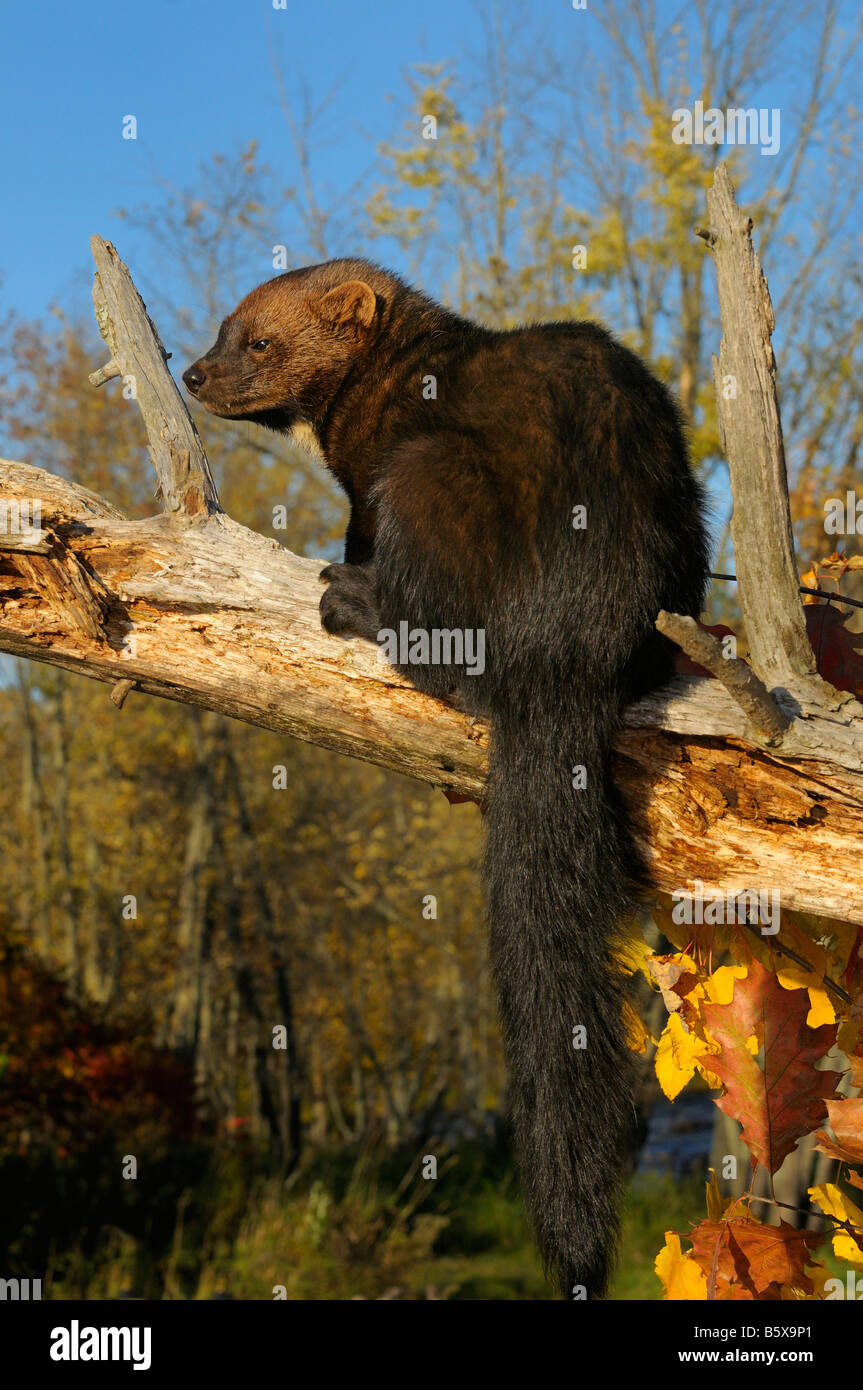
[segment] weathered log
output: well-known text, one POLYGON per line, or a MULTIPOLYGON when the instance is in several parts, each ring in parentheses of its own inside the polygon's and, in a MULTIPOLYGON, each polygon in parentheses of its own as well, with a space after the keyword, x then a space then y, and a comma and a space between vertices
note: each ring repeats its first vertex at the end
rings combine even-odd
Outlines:
MULTIPOLYGON (((102 614, 98 636, 87 627, 62 581, 50 586, 22 571, 23 556, 0 553, 0 650, 62 666, 110 684, 133 681, 137 691, 194 704, 416 777, 456 794, 481 798, 487 771, 487 725, 417 692, 364 641, 333 639, 321 629, 318 612, 320 562, 298 557, 219 513, 191 524, 175 515, 130 522, 92 494, 25 464, 0 463, 0 497, 38 498, 54 549, 44 562, 60 574, 87 575, 93 611, 102 614)), ((615 769, 659 888, 671 893, 702 879, 708 892, 758 885, 778 887, 787 906, 854 921, 863 918, 863 740, 842 708, 822 721, 832 737, 822 756, 782 761, 752 745, 744 714, 718 681, 684 677, 628 711, 615 769)))
MULTIPOLYGON (((106 501, 64 480, 23 464, 0 462, 0 502, 14 502, 19 512, 39 501, 37 551, 0 546, 0 650, 64 667, 110 684, 118 710, 132 690, 200 706, 428 781, 455 795, 483 797, 489 732, 485 724, 416 691, 366 642, 334 639, 321 630, 318 613, 320 561, 302 559, 223 514, 200 441, 164 364, 166 355, 126 270, 112 248, 93 238, 99 271, 97 314, 112 357, 93 384, 121 375, 134 377, 166 513, 143 521, 129 521, 106 501)), ((685 678, 628 710, 614 769, 658 888, 670 893, 702 881, 705 893, 772 887, 789 907, 852 921, 863 917, 863 706, 819 682, 791 690, 769 681, 781 717, 781 753, 762 747, 743 710, 717 680, 685 678)))

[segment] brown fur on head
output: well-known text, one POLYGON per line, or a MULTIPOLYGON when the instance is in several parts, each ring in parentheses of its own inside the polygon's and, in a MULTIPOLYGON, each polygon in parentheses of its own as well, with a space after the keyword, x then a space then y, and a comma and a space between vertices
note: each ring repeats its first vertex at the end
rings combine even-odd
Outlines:
POLYGON ((338 260, 278 276, 254 289, 222 323, 214 346, 183 373, 184 385, 211 413, 225 418, 248 419, 285 431, 302 422, 314 425, 360 353, 373 341, 400 282, 388 273, 360 260, 338 260))

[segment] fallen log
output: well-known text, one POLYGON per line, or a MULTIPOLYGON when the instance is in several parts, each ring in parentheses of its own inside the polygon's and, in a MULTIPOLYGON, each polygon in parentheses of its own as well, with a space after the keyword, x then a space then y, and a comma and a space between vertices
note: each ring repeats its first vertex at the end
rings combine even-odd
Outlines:
MULTIPOLYGON (((30 528, 0 527, 0 651, 53 664, 111 685, 118 711, 131 690, 196 705, 427 781, 454 796, 482 799, 487 767, 488 727, 458 710, 417 692, 365 641, 332 639, 319 624, 320 561, 301 558, 229 518, 221 509, 201 442, 165 365, 166 354, 124 266, 111 246, 93 237, 98 273, 93 299, 112 359, 90 378, 96 386, 119 376, 135 380, 165 512, 142 521, 128 520, 108 502, 66 480, 21 463, 0 460, 0 517, 39 516, 30 528)), ((778 713, 772 737, 750 724, 746 710, 720 680, 685 677, 628 710, 613 768, 658 889, 670 893, 702 883, 706 894, 770 887, 789 908, 857 922, 863 916, 863 707, 804 670, 798 652, 789 666, 771 639, 767 676, 789 672, 787 686, 763 680, 778 713)), ((780 486, 785 462, 753 481, 748 457, 746 489, 780 486)), ((769 601, 788 604, 787 562, 779 569, 783 590, 769 601)), ((799 642, 796 618, 784 625, 799 642)))

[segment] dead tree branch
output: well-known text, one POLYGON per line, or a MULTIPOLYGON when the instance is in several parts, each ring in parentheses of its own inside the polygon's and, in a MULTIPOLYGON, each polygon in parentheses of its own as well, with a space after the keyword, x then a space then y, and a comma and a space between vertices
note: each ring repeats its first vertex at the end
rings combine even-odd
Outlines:
MULTIPOLYGON (((95 302, 112 359, 96 378, 132 377, 149 436, 166 512, 143 521, 129 521, 105 500, 61 478, 20 463, 0 462, 0 516, 41 513, 38 551, 0 547, 0 651, 50 663, 109 684, 117 707, 140 692, 206 708, 418 778, 456 794, 481 798, 486 777, 488 730, 485 724, 417 692, 366 642, 333 639, 319 627, 320 562, 297 557, 222 513, 200 440, 165 366, 165 352, 114 249, 94 238, 100 285, 95 302)), ((788 723, 779 754, 753 735, 744 712, 718 680, 680 679, 628 711, 613 768, 658 888, 669 893, 701 881, 705 891, 738 892, 754 883, 778 886, 788 907, 849 920, 863 919, 863 708, 841 697, 803 710, 793 693, 773 690, 788 723)))
POLYGON ((200 437, 176 386, 165 365, 169 357, 127 270, 113 246, 96 235, 89 240, 97 268, 93 288, 94 310, 99 330, 112 355, 108 363, 88 378, 94 387, 120 376, 128 384, 140 409, 150 440, 150 453, 159 482, 158 494, 166 511, 178 511, 190 516, 221 512, 216 489, 200 437))
POLYGON ((771 339, 775 324, 768 286, 751 238, 752 221, 738 208, 726 166, 719 166, 707 195, 711 234, 708 245, 715 263, 723 333, 719 355, 713 359, 720 436, 728 459, 733 503, 731 525, 742 613, 752 664, 767 688, 803 689, 816 671, 798 592, 799 585, 789 504, 785 455, 776 384, 776 366, 771 339))
POLYGON ((693 618, 661 611, 656 620, 657 629, 672 640, 696 662, 722 682, 743 711, 752 726, 768 743, 778 743, 791 725, 791 718, 780 711, 757 675, 744 660, 727 657, 718 639, 697 624, 693 618))

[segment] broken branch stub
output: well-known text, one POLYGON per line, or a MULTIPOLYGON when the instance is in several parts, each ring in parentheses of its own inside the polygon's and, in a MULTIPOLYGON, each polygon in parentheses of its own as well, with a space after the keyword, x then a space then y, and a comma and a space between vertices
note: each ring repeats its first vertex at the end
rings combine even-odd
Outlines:
POLYGON ((752 665, 767 688, 812 688, 816 668, 798 592, 799 585, 789 505, 785 455, 776 387, 776 367, 771 340, 774 318, 767 284, 751 239, 752 221, 739 211, 726 166, 719 165, 707 195, 710 223, 707 244, 715 262, 723 333, 718 361, 714 358, 717 410, 723 444, 728 460, 733 504, 731 524, 742 614, 752 665))
MULTIPOLYGON (((39 499, 47 554, 0 548, 0 650, 52 664, 110 684, 118 708, 133 690, 197 706, 427 781, 458 796, 481 799, 486 785, 488 725, 417 691, 365 641, 342 641, 322 631, 319 610, 321 561, 300 558, 221 512, 199 438, 164 363, 165 353, 117 253, 95 238, 100 286, 123 284, 128 313, 97 292, 97 307, 113 364, 102 379, 146 361, 149 390, 136 392, 167 498, 181 501, 189 475, 210 508, 129 521, 105 500, 70 482, 26 465, 0 461, 0 503, 24 515, 29 499, 39 499), (166 431, 190 457, 178 474, 162 437, 166 431)), ((792 720, 780 743, 766 750, 739 702, 719 680, 679 679, 626 710, 612 769, 632 816, 637 838, 657 888, 670 893, 702 881, 705 892, 735 893, 755 882, 776 886, 789 907, 852 921, 863 919, 863 708, 850 697, 817 699, 807 708, 777 689, 776 703, 792 720)))
POLYGON ((130 382, 149 436, 150 454, 159 480, 159 492, 165 511, 192 517, 211 515, 221 512, 217 491, 199 435, 184 402, 165 364, 168 356, 127 269, 113 246, 96 235, 89 240, 97 268, 93 288, 94 308, 99 329, 112 355, 108 363, 88 378, 95 387, 120 376, 130 382))

